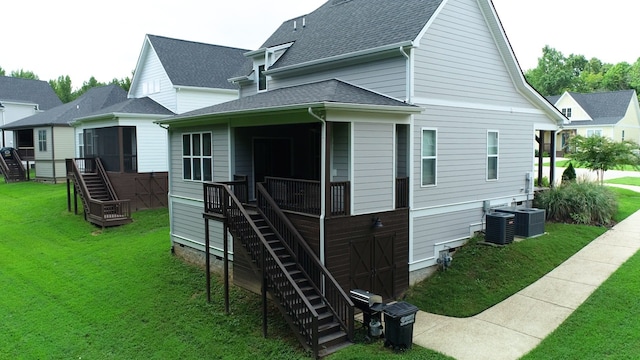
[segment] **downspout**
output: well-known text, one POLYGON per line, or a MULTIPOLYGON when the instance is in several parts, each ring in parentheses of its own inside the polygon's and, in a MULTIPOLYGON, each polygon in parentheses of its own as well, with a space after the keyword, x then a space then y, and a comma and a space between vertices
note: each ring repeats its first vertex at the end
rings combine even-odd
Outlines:
POLYGON ((411 67, 409 54, 406 53, 403 47, 399 47, 400 52, 406 59, 406 97, 405 102, 410 104, 412 101, 411 91, 412 87, 411 80, 411 71, 410 67, 411 67))
MULTIPOLYGON (((325 186, 321 186, 321 204, 320 219, 319 217, 320 225, 319 233, 320 239, 320 259, 323 265, 325 265, 325 238, 326 196, 325 190, 326 184, 325 186)), ((326 182, 326 149, 327 127, 325 119, 315 114, 310 106, 307 111, 310 115, 322 123, 321 142, 321 173, 320 177, 326 182)))
POLYGON ((54 184, 57 184, 56 169, 55 152, 54 133, 54 127, 52 124, 51 129, 51 146, 52 158, 53 172, 53 176, 54 184))

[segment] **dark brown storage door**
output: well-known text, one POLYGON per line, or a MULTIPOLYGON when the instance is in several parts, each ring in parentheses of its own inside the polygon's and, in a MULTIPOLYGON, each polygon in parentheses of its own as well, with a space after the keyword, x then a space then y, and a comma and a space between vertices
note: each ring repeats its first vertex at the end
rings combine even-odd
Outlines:
POLYGON ((395 257, 394 250, 395 234, 384 234, 375 236, 369 239, 352 240, 350 243, 350 285, 352 289, 362 289, 380 295, 385 299, 390 299, 394 298, 394 279, 395 265, 394 261, 395 257))

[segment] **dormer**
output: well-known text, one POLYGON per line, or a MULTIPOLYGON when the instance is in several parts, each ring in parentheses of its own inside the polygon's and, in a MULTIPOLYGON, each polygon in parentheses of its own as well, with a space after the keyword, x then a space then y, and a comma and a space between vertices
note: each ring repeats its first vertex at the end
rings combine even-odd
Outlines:
POLYGON ((281 45, 266 48, 262 48, 257 50, 248 52, 243 55, 246 57, 252 59, 253 64, 252 71, 249 75, 233 78, 229 80, 234 83, 245 84, 252 82, 255 84, 257 93, 258 92, 268 91, 269 86, 268 85, 270 78, 266 73, 272 65, 276 63, 293 44, 293 42, 289 42, 281 45))

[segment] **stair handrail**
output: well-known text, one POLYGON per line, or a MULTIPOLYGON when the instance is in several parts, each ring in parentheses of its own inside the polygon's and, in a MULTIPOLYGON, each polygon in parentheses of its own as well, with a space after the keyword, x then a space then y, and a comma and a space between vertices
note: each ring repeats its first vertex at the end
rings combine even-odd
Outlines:
MULTIPOLYGON (((76 159, 66 159, 67 174, 73 175, 73 179, 77 187, 79 187, 83 197, 87 202, 92 201, 89 191, 85 183, 82 179, 82 175, 76 163, 76 159)), ((89 206, 87 203, 85 207, 88 211, 89 206)))
POLYGON ((224 183, 204 183, 204 191, 205 199, 211 200, 210 205, 215 203, 216 207, 207 209, 207 201, 205 201, 205 211, 212 210, 216 213, 222 213, 225 217, 234 219, 227 222, 230 232, 244 242, 250 237, 257 239, 257 244, 244 244, 258 267, 267 275, 267 279, 271 281, 270 292, 280 300, 288 315, 294 318, 297 322, 290 325, 297 325, 298 329, 310 346, 317 357, 319 351, 318 344, 318 313, 308 300, 293 278, 292 278, 279 258, 271 248, 262 234, 250 217, 245 208, 232 191, 231 186, 224 183), (286 302, 285 295, 295 295, 305 307, 301 309, 292 309, 286 302), (286 294, 277 288, 278 284, 274 279, 285 278, 293 293, 286 294), (310 321, 302 322, 303 318, 299 316, 305 311, 310 314, 310 321), (245 223, 248 229, 241 229, 239 225, 240 221, 245 223), (268 261, 273 263, 270 268, 266 267, 268 261), (210 193, 210 189, 214 189, 215 193, 210 193), (259 256, 255 250, 259 250, 259 256))
POLYGON ((106 171, 100 158, 96 156, 95 161, 95 163, 97 171, 100 175, 103 180, 108 191, 111 199, 114 200, 119 200, 117 195, 111 183, 106 171))
POLYGON ((26 173, 27 175, 27 170, 24 166, 20 157, 17 150, 13 147, 11 150, 12 155, 16 161, 19 167, 18 167, 20 175, 20 179, 22 180, 26 180, 27 178, 26 173))
POLYGON ((3 157, 1 153, 0 156, 0 174, 3 174, 4 176, 5 182, 8 183, 8 178, 9 172, 8 165, 5 161, 4 156, 3 157))
POLYGON ((350 298, 338 283, 329 270, 325 267, 307 242, 269 194, 262 183, 258 183, 256 187, 257 191, 257 199, 258 210, 272 228, 278 233, 284 244, 290 251, 296 262, 300 264, 308 279, 312 281, 317 290, 324 289, 324 291, 319 291, 330 309, 347 334, 349 340, 353 341, 354 329, 354 305, 350 298))

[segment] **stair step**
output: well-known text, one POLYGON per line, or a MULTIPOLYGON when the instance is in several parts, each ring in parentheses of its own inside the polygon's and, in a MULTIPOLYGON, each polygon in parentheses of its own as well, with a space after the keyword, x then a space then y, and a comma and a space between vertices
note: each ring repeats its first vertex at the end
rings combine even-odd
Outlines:
POLYGON ((328 334, 324 336, 319 337, 318 342, 319 346, 323 348, 328 348, 332 346, 342 342, 347 341, 347 334, 343 331, 336 331, 328 334))

